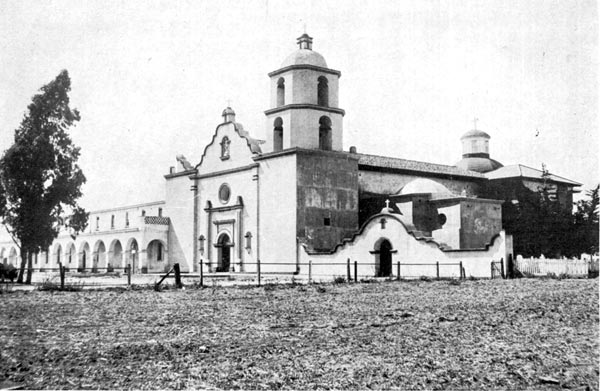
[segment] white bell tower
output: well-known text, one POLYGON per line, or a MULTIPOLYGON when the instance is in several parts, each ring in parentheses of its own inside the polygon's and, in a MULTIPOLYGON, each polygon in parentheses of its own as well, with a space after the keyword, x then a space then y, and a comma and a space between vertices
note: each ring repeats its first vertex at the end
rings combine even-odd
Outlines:
POLYGON ((305 33, 298 40, 299 49, 293 53, 286 59, 278 70, 268 73, 271 80, 271 109, 264 111, 267 119, 266 147, 264 152, 274 152, 294 147, 325 150, 342 151, 343 147, 343 117, 346 112, 338 107, 338 89, 341 72, 328 68, 323 56, 312 50, 312 38, 305 33))

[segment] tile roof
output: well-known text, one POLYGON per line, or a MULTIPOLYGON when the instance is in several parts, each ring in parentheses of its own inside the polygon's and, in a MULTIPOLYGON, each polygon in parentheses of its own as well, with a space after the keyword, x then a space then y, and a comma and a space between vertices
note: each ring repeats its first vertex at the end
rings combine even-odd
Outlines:
MULTIPOLYGON (((497 179, 519 177, 529 178, 542 180, 542 171, 520 164, 516 164, 502 167, 496 170, 486 173, 485 176, 489 179, 497 179)), ((555 182, 569 184, 575 186, 581 186, 582 184, 550 173, 549 179, 555 182)))
POLYGON ((452 166, 396 158, 382 156, 362 154, 354 154, 359 157, 358 165, 403 170, 428 173, 477 178, 486 178, 483 174, 476 172, 462 169, 452 166))

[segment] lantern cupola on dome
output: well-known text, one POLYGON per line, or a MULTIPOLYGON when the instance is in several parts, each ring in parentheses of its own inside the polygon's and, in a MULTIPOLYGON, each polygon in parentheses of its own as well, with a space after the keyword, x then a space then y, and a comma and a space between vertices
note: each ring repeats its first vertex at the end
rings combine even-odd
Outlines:
POLYGON ((495 170, 503 166, 501 163, 490 158, 489 149, 489 143, 490 135, 482 131, 477 129, 477 119, 474 120, 475 125, 474 129, 465 133, 461 138, 463 152, 462 157, 464 158, 455 165, 455 166, 463 169, 483 173, 495 170))

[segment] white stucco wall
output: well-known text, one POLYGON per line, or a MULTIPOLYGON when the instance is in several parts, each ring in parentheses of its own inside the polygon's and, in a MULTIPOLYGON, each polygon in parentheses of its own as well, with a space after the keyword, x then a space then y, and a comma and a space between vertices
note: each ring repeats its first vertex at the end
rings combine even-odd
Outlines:
POLYGON ((332 150, 340 152, 343 148, 343 118, 341 114, 333 113, 311 109, 300 109, 296 110, 291 110, 291 146, 296 146, 309 149, 319 149, 319 119, 323 116, 329 117, 332 123, 331 128, 332 150))
POLYGON ((199 247, 196 262, 202 260, 205 272, 210 269, 214 271, 218 265, 219 249, 215 246, 221 234, 226 233, 229 237, 233 245, 230 249, 230 261, 234 271, 255 271, 257 198, 257 185, 254 177, 257 172, 257 168, 246 140, 237 133, 232 122, 219 125, 212 143, 206 147, 198 172, 199 177, 196 181, 198 187, 197 220, 197 237, 192 240, 197 240, 202 235, 205 239, 203 252, 199 247), (229 155, 228 159, 222 159, 221 142, 224 136, 230 139, 229 155), (219 199, 219 188, 226 183, 230 190, 230 197, 225 203, 219 199), (246 249, 245 235, 249 232, 252 237, 250 249, 246 249), (210 212, 206 210, 209 200, 214 210, 210 212), (240 196, 244 207, 236 207, 240 196))
POLYGON ((207 271, 209 260, 212 266, 216 267, 218 260, 218 249, 214 246, 217 242, 220 235, 226 232, 233 244, 231 251, 231 262, 235 264, 233 271, 254 271, 256 244, 256 198, 257 186, 254 177, 257 171, 256 167, 238 172, 205 178, 198 180, 199 202, 198 236, 203 235, 206 239, 204 252, 200 256, 205 264, 207 271), (218 192, 222 184, 229 186, 231 194, 228 202, 220 202, 218 192), (246 250, 245 234, 249 232, 252 236, 250 250, 246 250), (211 212, 206 211, 207 201, 211 202, 213 208, 222 208, 225 210, 215 210, 211 212), (227 210, 227 207, 233 207, 237 205, 239 197, 243 200, 243 207, 227 210))
POLYGON ((260 257, 262 264, 261 270, 264 272, 275 271, 292 272, 296 270, 295 265, 275 266, 266 263, 296 263, 296 207, 297 203, 296 182, 296 154, 289 154, 260 161, 259 183, 260 189, 260 257))
POLYGON ((438 214, 444 214, 446 217, 446 222, 442 228, 432 231, 432 236, 437 242, 444 243, 455 249, 460 248, 460 239, 461 217, 461 206, 459 202, 458 204, 445 207, 438 207, 438 214))
POLYGON ((193 184, 188 175, 184 175, 166 179, 165 185, 166 189, 166 197, 163 215, 170 217, 171 223, 168 235, 169 239, 169 254, 171 262, 178 262, 182 271, 189 271, 193 270, 194 223, 194 192, 190 189, 193 184))

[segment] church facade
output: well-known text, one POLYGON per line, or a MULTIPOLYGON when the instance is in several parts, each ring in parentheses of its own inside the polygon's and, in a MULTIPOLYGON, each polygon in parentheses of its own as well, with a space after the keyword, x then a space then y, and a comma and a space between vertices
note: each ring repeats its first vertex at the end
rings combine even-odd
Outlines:
MULTIPOLYGON (((261 271, 294 275, 306 273, 309 261, 315 275, 345 275, 348 260, 360 262, 360 275, 390 276, 396 263, 414 264, 414 274, 427 276, 432 270, 417 266, 429 263, 448 265, 447 276, 458 276, 461 270, 450 266, 461 262, 467 275, 489 277, 491 261, 507 260, 512 254, 511 237, 502 230, 502 200, 485 198, 490 187, 503 189, 516 180, 534 187, 541 181, 541 171, 523 166, 505 166, 489 157, 489 135, 477 129, 468 132, 462 137, 463 159, 454 165, 443 165, 358 153, 354 147, 343 151, 343 109, 338 106, 340 71, 329 68, 323 56, 312 50, 312 38, 305 34, 298 38, 299 49, 286 58, 280 68, 270 73, 271 87, 270 108, 265 111, 268 129, 266 140, 254 139, 236 119, 235 112, 228 106, 222 113, 223 121, 216 128, 198 163, 193 165, 182 156, 177 156, 177 164, 165 175, 166 199, 156 202, 92 212, 87 230, 75 237, 62 233, 48 251, 35 257, 34 268, 55 268, 59 261, 71 269, 120 268, 130 263, 136 273, 162 272, 177 262, 185 272, 197 272, 201 264, 206 273, 256 273, 259 260, 261 271)), ((578 183, 556 176, 551 176, 559 200, 569 206, 572 202, 572 194, 578 183)), ((19 249, 7 238, 0 238, 0 257, 4 262, 16 264, 19 249)))

